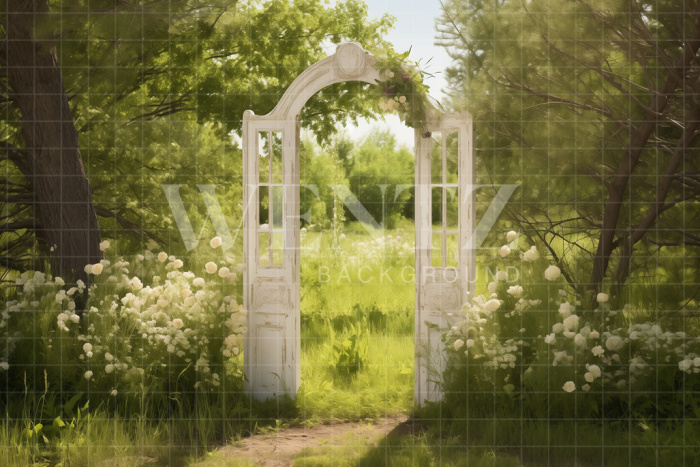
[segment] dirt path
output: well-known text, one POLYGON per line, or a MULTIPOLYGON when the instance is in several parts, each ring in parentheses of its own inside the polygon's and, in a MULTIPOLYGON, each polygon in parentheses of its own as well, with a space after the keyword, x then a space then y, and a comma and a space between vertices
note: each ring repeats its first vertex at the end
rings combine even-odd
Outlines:
POLYGON ((344 446, 351 438, 355 443, 375 444, 408 419, 406 415, 392 418, 387 418, 366 422, 341 423, 304 428, 300 427, 283 429, 272 433, 252 436, 244 439, 236 446, 228 446, 220 449, 209 459, 202 463, 197 465, 201 467, 226 464, 238 461, 242 463, 248 460, 251 464, 263 467, 274 467, 291 466, 296 458, 304 449, 322 446, 344 446))

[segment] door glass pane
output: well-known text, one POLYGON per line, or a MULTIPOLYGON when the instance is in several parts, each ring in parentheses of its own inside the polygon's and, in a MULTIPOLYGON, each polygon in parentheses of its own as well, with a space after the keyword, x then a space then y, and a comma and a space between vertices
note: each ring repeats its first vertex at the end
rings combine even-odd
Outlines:
POLYGON ((269 183, 269 169, 270 171, 269 162, 269 147, 268 143, 269 137, 269 132, 258 132, 258 143, 259 165, 259 183, 269 183))
POLYGON ((269 226, 269 186, 259 186, 259 225, 261 226, 261 230, 266 230, 269 226))
POLYGON ((263 265, 269 265, 270 263, 269 238, 270 239, 268 231, 258 233, 259 245, 259 252, 260 250, 259 260, 258 264, 263 265))
POLYGON ((459 218, 458 214, 459 214, 458 210, 459 206, 458 191, 458 187, 446 187, 446 230, 458 230, 459 224, 458 225, 459 218))
POLYGON ((446 167, 446 183, 458 183, 458 131, 450 131, 446 133, 445 151, 446 167))
POLYGON ((431 145, 430 149, 431 161, 431 183, 436 184, 443 183, 442 172, 442 151, 441 134, 438 132, 433 132, 431 138, 431 145))
POLYGON ((272 228, 277 229, 281 229, 283 226, 283 186, 272 186, 272 228))
POLYGON ((443 267, 443 263, 442 240, 443 236, 442 233, 433 233, 432 237, 431 248, 431 266, 436 267, 443 267))
POLYGON ((431 190, 431 200, 432 206, 431 213, 431 222, 434 230, 442 230, 442 197, 443 189, 440 187, 433 187, 431 190))
POLYGON ((271 132, 272 142, 272 183, 283 183, 282 153, 282 132, 271 132))
POLYGON ((446 251, 447 267, 455 267, 455 268, 459 266, 459 242, 457 234, 448 234, 446 240, 447 245, 446 251))

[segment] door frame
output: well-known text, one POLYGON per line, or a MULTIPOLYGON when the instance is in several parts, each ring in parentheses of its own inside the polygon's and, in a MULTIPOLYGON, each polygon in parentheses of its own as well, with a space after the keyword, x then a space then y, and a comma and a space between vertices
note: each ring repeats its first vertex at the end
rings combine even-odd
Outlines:
MULTIPOLYGON (((309 67, 296 78, 270 113, 258 117, 249 109, 243 114, 243 197, 247 205, 244 215, 244 306, 248 313, 248 325, 244 348, 244 364, 247 391, 258 400, 285 395, 295 397, 300 385, 300 198, 299 115, 306 102, 321 89, 338 82, 359 81, 375 84, 381 80, 376 58, 355 42, 339 44, 335 53, 309 67), (259 222, 259 196, 266 191, 271 195, 276 189, 282 192, 281 218, 267 225, 267 232, 259 222), (260 163, 261 157, 269 157, 269 179, 264 183, 260 163), (268 240, 267 258, 261 261, 260 238, 268 240), (274 172, 273 157, 281 157, 281 174, 274 172), (272 238, 276 235, 283 239, 281 249, 277 252, 272 238), (279 147, 273 145, 272 141, 279 141, 279 147)), ((472 120, 468 112, 447 114, 428 108, 427 125, 432 134, 456 131, 458 135, 459 188, 458 266, 454 268, 431 266, 431 238, 434 234, 431 219, 431 138, 415 129, 416 271, 415 326, 416 355, 415 362, 415 398, 418 405, 441 399, 440 379, 445 363, 439 328, 445 327, 445 314, 458 311, 474 284, 475 254, 468 242, 474 229, 474 202, 469 189, 473 185, 474 159, 472 120)), ((268 196, 269 211, 273 210, 272 196, 268 196)), ((443 143, 443 160, 447 157, 443 143)))

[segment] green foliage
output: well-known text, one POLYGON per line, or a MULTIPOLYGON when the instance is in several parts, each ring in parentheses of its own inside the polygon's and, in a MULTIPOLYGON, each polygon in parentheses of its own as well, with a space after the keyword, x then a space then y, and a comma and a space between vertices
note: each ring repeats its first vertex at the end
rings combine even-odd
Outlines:
MULTIPOLYGON (((684 328, 674 328, 670 322, 663 327, 643 314, 634 313, 631 309, 617 310, 611 307, 607 294, 599 294, 597 308, 591 313, 562 288, 562 279, 558 269, 529 252, 523 255, 521 264, 522 286, 505 284, 504 277, 488 285, 490 296, 476 296, 463 306, 463 314, 444 335, 448 360, 444 376, 445 408, 450 416, 474 419, 494 417, 496 413, 518 410, 524 418, 536 418, 546 413, 549 420, 567 420, 574 413, 577 418, 607 421, 621 419, 655 419, 658 423, 683 419, 687 413, 694 413, 698 406, 695 394, 700 383, 694 363, 700 364, 700 340, 684 328)), ((510 262, 513 256, 510 252, 503 261, 510 262)))
POLYGON ((339 378, 349 378, 356 375, 362 368, 367 358, 367 337, 365 329, 366 324, 359 320, 355 324, 351 324, 347 334, 341 338, 337 337, 333 331, 331 334, 331 341, 333 348, 333 359, 330 367, 339 378))
MULTIPOLYGON (((383 223, 386 228, 395 228, 397 223, 406 211, 408 204, 412 202, 412 188, 414 181, 414 159, 412 153, 405 147, 396 148, 396 138, 388 131, 379 131, 375 130, 360 144, 352 154, 348 176, 350 190, 378 223, 383 223)), ((348 213, 349 219, 352 214, 348 213)))
POLYGON ((417 64, 407 60, 410 51, 400 54, 396 53, 391 49, 387 49, 380 57, 377 64, 382 78, 378 83, 380 98, 380 107, 384 110, 398 110, 399 116, 407 125, 420 130, 424 137, 429 137, 428 122, 432 107, 428 99, 428 87, 423 80, 423 72, 419 69, 417 64))
POLYGON ((76 313, 76 303, 86 286, 68 287, 62 280, 39 272, 25 273, 17 280, 17 287, 2 313, 0 338, 2 343, 0 376, 9 394, 21 394, 23 389, 38 387, 42 383, 47 387, 61 387, 65 393, 90 392, 92 403, 118 401, 117 407, 127 413, 135 406, 143 413, 153 415, 173 406, 195 404, 189 395, 196 392, 211 393, 221 385, 230 388, 242 388, 242 339, 246 323, 246 314, 236 300, 240 293, 236 275, 226 266, 210 262, 196 268, 204 278, 182 270, 184 262, 163 252, 156 254, 148 249, 130 262, 118 257, 90 266, 93 277, 82 318, 76 313))
MULTIPOLYGON (((275 106, 286 89, 302 71, 328 54, 328 46, 353 40, 372 50, 381 50, 390 46, 382 39, 394 22, 389 15, 371 21, 366 4, 357 0, 346 0, 329 5, 323 0, 279 0, 251 1, 219 0, 204 4, 190 0, 166 2, 137 3, 80 0, 69 2, 50 2, 51 13, 37 18, 37 37, 55 42, 64 83, 70 98, 72 116, 79 133, 83 161, 91 186, 104 238, 121 240, 118 246, 122 254, 137 254, 145 237, 153 238, 174 254, 185 253, 161 184, 178 184, 196 233, 207 228, 207 213, 197 184, 216 185, 223 214, 233 220, 241 219, 241 150, 230 136, 240 135, 243 112, 248 109, 264 115, 275 106)), ((335 84, 312 97, 304 108, 301 120, 323 142, 334 134, 340 122, 374 115, 378 109, 369 84, 355 82, 335 84)), ((30 229, 21 229, 16 233, 0 233, 0 244, 14 245, 5 264, 23 264, 36 253, 30 229)), ((20 114, 10 101, 2 101, 1 142, 21 149, 20 114)), ((24 196, 13 196, 6 199, 10 225, 33 216, 24 196)), ((0 162, 7 180, 22 193, 30 193, 29 185, 19 183, 23 176, 13 156, 0 162)), ((51 245, 38 245, 48 255, 51 245)))
POLYGON ((477 184, 519 184, 496 229, 518 228, 533 240, 544 241, 558 255, 557 264, 569 272, 581 297, 593 281, 593 256, 608 274, 607 282, 625 284, 626 242, 632 248, 631 287, 614 291, 620 303, 636 302, 659 311, 681 309, 697 288, 685 286, 687 280, 668 280, 679 267, 677 258, 684 256, 691 264, 679 265, 685 278, 699 256, 694 232, 698 231, 697 189, 688 197, 683 174, 698 173, 698 137, 683 141, 681 136, 693 126, 697 89, 675 85, 669 93, 662 87, 673 78, 695 81, 696 71, 690 65, 674 68, 681 58, 683 47, 692 47, 696 16, 675 0, 656 2, 571 2, 451 0, 445 3, 438 27, 443 44, 454 61, 447 71, 451 107, 468 109, 474 116, 477 153, 477 184), (660 203, 664 206, 647 231, 642 220, 652 213, 668 170, 674 181, 660 203), (659 293, 644 302, 635 299, 634 283, 641 280, 661 286, 659 293), (615 233, 610 254, 599 250, 602 228, 615 233), (632 179, 622 185, 620 204, 612 198, 620 188, 612 186, 625 179, 624 163, 629 160, 632 179), (680 166, 672 166, 674 148, 684 147, 680 166), (649 113, 660 93, 664 95, 662 107, 649 113), (621 207, 618 218, 605 212, 621 207), (670 21, 671 11, 678 12, 676 24, 670 21), (628 159, 635 150, 640 150, 638 159, 628 159))
POLYGON ((340 151, 339 147, 344 146, 342 150, 347 155, 352 149, 353 143, 345 139, 342 135, 333 141, 332 147, 319 146, 308 140, 302 141, 300 149, 301 168, 300 172, 301 186, 301 202, 300 211, 304 225, 313 224, 322 229, 329 229, 334 221, 334 210, 337 211, 340 201, 334 193, 332 187, 339 185, 348 186, 346 167, 340 157, 340 151))
POLYGON ((358 143, 354 143, 342 135, 335 139, 330 147, 314 145, 311 141, 304 141, 301 150, 302 167, 301 174, 301 184, 306 186, 301 191, 301 212, 303 217, 311 212, 311 219, 304 219, 308 222, 324 229, 328 228, 332 219, 337 219, 341 213, 334 214, 334 210, 342 209, 343 217, 353 220, 354 215, 342 202, 337 193, 333 190, 332 186, 347 186, 375 221, 390 229, 394 229, 403 217, 413 217, 413 199, 414 165, 413 154, 405 147, 397 147, 396 138, 390 131, 374 129, 365 139, 358 143), (320 217, 325 208, 325 217, 320 217))

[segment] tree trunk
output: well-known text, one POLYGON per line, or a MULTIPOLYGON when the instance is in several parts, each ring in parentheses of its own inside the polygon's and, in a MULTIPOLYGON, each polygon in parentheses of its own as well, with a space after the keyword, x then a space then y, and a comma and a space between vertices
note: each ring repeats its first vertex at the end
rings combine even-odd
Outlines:
POLYGON ((52 273, 66 278, 88 280, 84 268, 86 264, 98 262, 102 257, 99 245, 101 239, 90 186, 82 162, 77 131, 73 121, 54 45, 35 37, 36 24, 48 25, 49 8, 47 0, 6 0, 6 69, 10 91, 9 97, 15 102, 21 113, 21 130, 27 157, 26 174, 34 190, 34 209, 37 235, 45 241, 49 248, 54 248, 49 257, 52 273))

